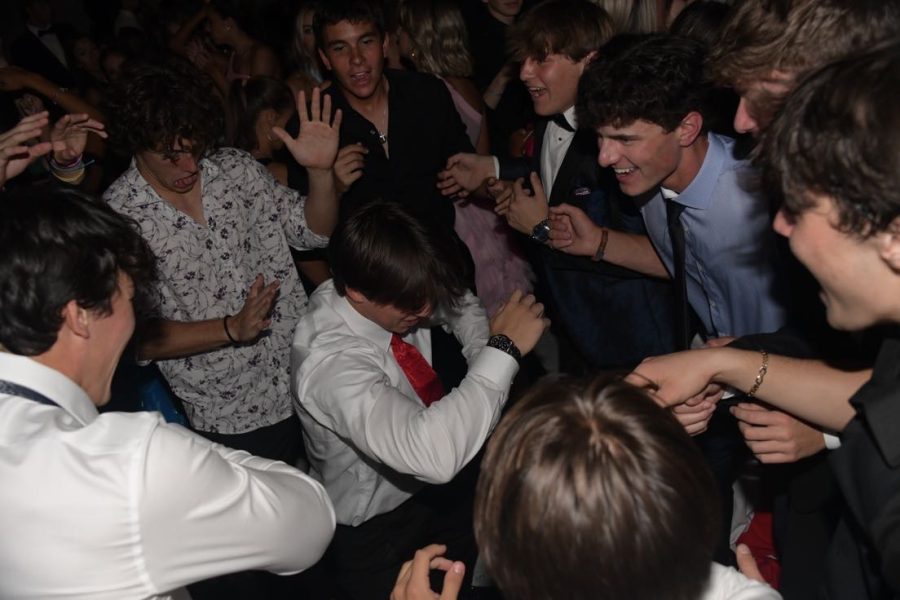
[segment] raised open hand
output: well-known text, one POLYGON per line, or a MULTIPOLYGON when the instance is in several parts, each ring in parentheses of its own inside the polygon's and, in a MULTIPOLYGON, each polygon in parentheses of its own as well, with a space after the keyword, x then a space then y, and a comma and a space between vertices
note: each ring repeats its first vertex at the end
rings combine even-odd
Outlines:
POLYGON ((280 138, 299 164, 308 169, 329 170, 333 168, 338 149, 339 136, 342 113, 340 109, 336 110, 332 121, 331 96, 326 94, 323 100, 320 88, 316 87, 313 91, 310 105, 307 109, 305 92, 301 91, 297 97, 297 106, 300 122, 300 129, 297 137, 293 138, 280 127, 273 128, 273 132, 280 138))
POLYGON ((263 276, 259 273, 251 286, 244 304, 240 312, 226 319, 226 325, 227 331, 234 340, 240 343, 246 343, 253 342, 271 323, 270 315, 280 283, 277 279, 265 285, 263 276))
POLYGON ((54 160, 60 163, 70 162, 79 157, 83 153, 89 133, 93 133, 105 139, 108 137, 103 123, 91 118, 86 114, 67 114, 60 118, 54 125, 50 132, 50 139, 52 143, 54 160))
POLYGON ((39 138, 43 129, 49 122, 47 111, 25 117, 12 129, 0 135, 0 186, 4 185, 6 181, 22 173, 37 158, 46 154, 52 149, 52 144, 48 141, 27 146, 26 142, 39 138))

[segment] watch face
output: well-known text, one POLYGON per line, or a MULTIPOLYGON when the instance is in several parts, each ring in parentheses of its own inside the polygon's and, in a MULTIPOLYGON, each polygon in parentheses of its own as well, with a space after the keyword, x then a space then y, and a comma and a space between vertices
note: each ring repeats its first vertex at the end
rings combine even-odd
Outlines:
POLYGON ((531 237, 533 240, 539 243, 545 243, 549 238, 550 227, 548 221, 543 221, 535 226, 532 232, 531 237))

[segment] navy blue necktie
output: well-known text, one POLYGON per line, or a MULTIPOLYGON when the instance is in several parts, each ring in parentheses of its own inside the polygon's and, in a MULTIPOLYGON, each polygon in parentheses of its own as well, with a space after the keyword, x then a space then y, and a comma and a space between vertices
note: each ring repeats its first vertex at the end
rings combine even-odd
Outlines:
POLYGON ((685 262, 686 257, 685 234, 680 217, 685 207, 671 199, 665 198, 668 231, 672 243, 674 267, 675 305, 675 340, 678 350, 689 350, 691 341, 690 322, 687 294, 687 282, 685 262))

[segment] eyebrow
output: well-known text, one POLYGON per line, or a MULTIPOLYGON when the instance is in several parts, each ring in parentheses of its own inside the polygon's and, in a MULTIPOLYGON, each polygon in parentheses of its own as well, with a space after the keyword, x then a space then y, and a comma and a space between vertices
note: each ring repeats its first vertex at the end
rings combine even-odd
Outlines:
POLYGON ((379 33, 376 29, 371 29, 364 32, 359 35, 354 39, 344 39, 342 38, 329 41, 326 45, 327 48, 331 48, 339 44, 346 44, 355 43, 370 37, 377 37, 379 33))
POLYGON ((641 139, 641 136, 636 134, 620 133, 607 135, 599 134, 599 137, 604 138, 611 139, 619 141, 633 141, 641 139))

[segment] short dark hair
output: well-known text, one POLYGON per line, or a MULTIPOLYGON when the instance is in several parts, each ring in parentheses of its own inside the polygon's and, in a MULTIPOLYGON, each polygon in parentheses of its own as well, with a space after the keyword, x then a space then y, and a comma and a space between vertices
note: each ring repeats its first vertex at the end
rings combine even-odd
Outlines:
POLYGON ((812 207, 814 201, 810 194, 824 195, 832 199, 838 208, 840 229, 865 237, 887 230, 900 214, 900 139, 896 134, 900 129, 900 44, 892 43, 871 51, 835 62, 812 74, 789 96, 783 108, 764 135, 761 156, 765 177, 772 188, 782 196, 784 208, 791 213, 799 213, 812 207))
POLYGON ((328 0, 317 5, 313 21, 313 26, 317 47, 324 51, 323 33, 326 26, 334 25, 342 21, 347 21, 351 23, 371 23, 375 25, 379 34, 384 35, 385 31, 385 22, 383 10, 377 0, 328 0))
POLYGON ((481 555, 504 595, 519 600, 588 600, 610 598, 696 600, 708 580, 719 519, 719 507, 713 480, 699 451, 675 419, 640 390, 622 382, 600 377, 585 385, 577 380, 565 379, 540 385, 518 402, 502 420, 488 445, 477 487, 475 505, 475 531, 481 555))
POLYGON ((379 304, 390 305, 404 310, 417 311, 428 304, 435 308, 440 306, 453 307, 467 290, 467 267, 460 248, 461 243, 452 230, 429 215, 396 201, 376 200, 360 206, 336 227, 330 239, 328 254, 336 290, 343 296, 348 287, 360 292, 368 299, 379 304))
POLYGON ((542 58, 552 53, 561 54, 579 62, 593 51, 597 50, 610 39, 614 32, 612 20, 604 9, 587 0, 547 0, 526 11, 507 31, 507 44, 509 52, 514 60, 523 61, 527 58, 542 58))
POLYGON ((577 108, 579 124, 592 129, 608 125, 619 127, 641 120, 657 124, 667 131, 675 129, 689 112, 696 111, 705 116, 708 111, 709 86, 704 75, 705 51, 701 43, 691 39, 665 34, 624 34, 615 37, 601 50, 597 58, 589 64, 580 82, 577 108))
POLYGON ((784 92, 762 94, 755 102, 761 120, 768 122, 778 111, 789 90, 808 72, 854 52, 864 51, 879 43, 896 37, 900 31, 900 3, 882 0, 746 0, 736 4, 710 59, 710 67, 714 78, 722 85, 739 86, 769 79, 773 70, 783 73, 780 81, 788 87, 784 92))
POLYGON ((109 130, 111 142, 116 150, 127 156, 146 151, 172 152, 179 139, 190 140, 199 154, 220 144, 224 129, 224 114, 222 100, 211 79, 185 59, 171 56, 156 61, 128 61, 123 67, 120 77, 115 81, 107 101, 106 114, 110 116, 109 130))
POLYGON ((0 200, 0 282, 0 344, 14 354, 32 356, 44 353, 54 344, 63 321, 62 310, 73 299, 80 307, 108 315, 111 310, 111 300, 118 287, 118 272, 124 272, 133 280, 136 294, 141 294, 154 279, 156 271, 155 256, 137 231, 137 224, 116 213, 101 201, 77 192, 38 187, 22 188, 0 200))

